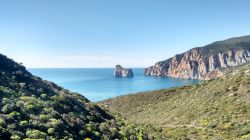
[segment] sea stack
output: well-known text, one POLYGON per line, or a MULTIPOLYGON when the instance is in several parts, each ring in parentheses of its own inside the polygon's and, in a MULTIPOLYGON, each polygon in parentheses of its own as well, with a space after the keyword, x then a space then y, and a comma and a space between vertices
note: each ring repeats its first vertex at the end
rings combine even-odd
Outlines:
POLYGON ((115 67, 114 76, 117 77, 133 77, 133 73, 132 69, 128 69, 124 68, 120 65, 116 65, 115 67))

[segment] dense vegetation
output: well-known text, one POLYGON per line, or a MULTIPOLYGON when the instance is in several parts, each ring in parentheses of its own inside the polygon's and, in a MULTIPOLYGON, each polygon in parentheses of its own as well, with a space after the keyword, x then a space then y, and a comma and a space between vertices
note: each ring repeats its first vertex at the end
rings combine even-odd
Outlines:
POLYGON ((38 77, 33 76, 32 74, 26 71, 25 67, 7 58, 6 56, 0 55, 0 139, 14 139, 12 140, 24 139, 82 139, 88 140, 92 139, 96 140, 101 139, 105 140, 114 139, 129 139, 134 140, 147 139, 147 135, 143 133, 143 131, 135 126, 130 124, 118 117, 111 115, 96 105, 90 102, 84 97, 76 93, 73 93, 58 86, 51 82, 45 81, 38 77))
POLYGON ((99 104, 110 111, 118 113, 123 117, 132 122, 145 128, 145 130, 153 134, 155 138, 164 139, 233 139, 231 140, 240 139, 250 139, 250 65, 248 64, 233 72, 219 79, 208 81, 195 85, 168 89, 123 96, 101 102, 99 104))

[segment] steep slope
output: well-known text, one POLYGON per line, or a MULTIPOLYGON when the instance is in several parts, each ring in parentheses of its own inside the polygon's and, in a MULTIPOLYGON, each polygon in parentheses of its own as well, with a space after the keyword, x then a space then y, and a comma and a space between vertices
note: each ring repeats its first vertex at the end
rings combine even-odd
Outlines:
POLYGON ((250 36, 244 36, 242 37, 232 38, 227 40, 215 42, 209 45, 202 47, 194 48, 182 54, 179 54, 167 60, 158 62, 153 66, 146 68, 144 74, 148 76, 166 76, 189 79, 198 79, 205 80, 214 79, 223 75, 226 71, 232 67, 239 66, 246 63, 250 61, 250 36))
POLYGON ((144 126, 149 132, 154 133, 155 137, 162 139, 231 139, 233 140, 238 139, 250 139, 250 64, 248 64, 235 71, 234 71, 227 75, 217 79, 204 82, 200 84, 178 88, 174 88, 168 89, 123 96, 101 102, 100 105, 109 110, 120 114, 131 122, 144 126))
POLYGON ((3 55, 0 54, 0 130, 0 139, 69 139, 83 139, 87 138, 96 140, 101 139, 113 139, 117 138, 122 139, 128 138, 137 139, 142 138, 147 139, 147 136, 143 134, 142 130, 137 129, 133 126, 127 126, 126 122, 121 121, 121 119, 117 119, 96 105, 90 102, 84 97, 79 94, 71 92, 51 82, 45 81, 38 77, 34 76, 25 69, 26 68, 3 55))

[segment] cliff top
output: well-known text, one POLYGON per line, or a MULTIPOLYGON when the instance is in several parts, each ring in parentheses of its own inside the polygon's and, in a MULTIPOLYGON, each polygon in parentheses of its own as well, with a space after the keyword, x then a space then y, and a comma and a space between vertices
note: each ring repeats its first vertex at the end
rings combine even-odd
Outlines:
MULTIPOLYGON (((176 54, 175 57, 180 57, 184 55, 186 53, 195 51, 199 51, 202 55, 204 58, 208 58, 212 55, 225 52, 225 51, 230 50, 236 51, 239 50, 245 49, 250 51, 250 35, 246 35, 248 36, 236 37, 220 41, 217 41, 215 42, 202 47, 196 47, 189 50, 185 52, 180 54, 176 54)), ((168 58, 170 59, 163 60, 166 61, 171 61, 172 58, 168 58)), ((161 60, 160 62, 162 62, 161 60)))
POLYGON ((195 50, 195 49, 200 51, 204 56, 210 56, 214 54, 222 53, 228 50, 232 50, 235 51, 244 49, 249 50, 250 50, 250 35, 246 36, 238 37, 236 37, 228 39, 221 41, 217 41, 208 45, 201 47, 197 47, 190 50, 189 51, 195 50))

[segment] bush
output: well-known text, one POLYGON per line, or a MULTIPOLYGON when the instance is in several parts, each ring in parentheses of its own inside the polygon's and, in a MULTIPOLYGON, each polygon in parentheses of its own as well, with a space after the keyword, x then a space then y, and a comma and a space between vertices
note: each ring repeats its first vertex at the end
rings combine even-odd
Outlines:
POLYGON ((48 119, 47 115, 45 115, 41 114, 40 116, 39 114, 39 119, 44 122, 48 120, 48 119))
POLYGON ((87 132, 84 130, 80 130, 79 133, 80 136, 84 136, 87 132))
POLYGON ((20 138, 19 136, 14 134, 14 135, 11 136, 11 139, 14 140, 21 140, 21 136, 20 138))
POLYGON ((101 135, 99 132, 95 131, 94 134, 96 137, 100 137, 101 135))
POLYGON ((15 105, 12 103, 11 104, 7 104, 2 107, 1 111, 6 114, 9 113, 14 110, 15 105))
POLYGON ((5 123, 4 119, 2 118, 0 118, 0 126, 4 125, 5 123))
POLYGON ((61 120, 58 120, 54 118, 50 119, 51 122, 50 123, 54 128, 58 128, 59 126, 60 124, 61 126, 62 122, 61 120))
POLYGON ((47 130, 48 134, 54 134, 55 133, 55 129, 54 128, 50 128, 47 130))
POLYGON ((10 113, 9 116, 13 119, 15 119, 20 118, 21 114, 18 112, 14 111, 10 113))
POLYGON ((28 126, 29 122, 28 124, 28 121, 24 120, 26 121, 21 121, 20 124, 21 127, 25 127, 28 126))
POLYGON ((46 133, 42 132, 38 130, 28 130, 27 132, 26 130, 26 135, 28 138, 39 139, 46 139, 47 136, 46 133))
POLYGON ((46 99, 47 98, 47 94, 42 94, 40 95, 42 99, 46 99))

